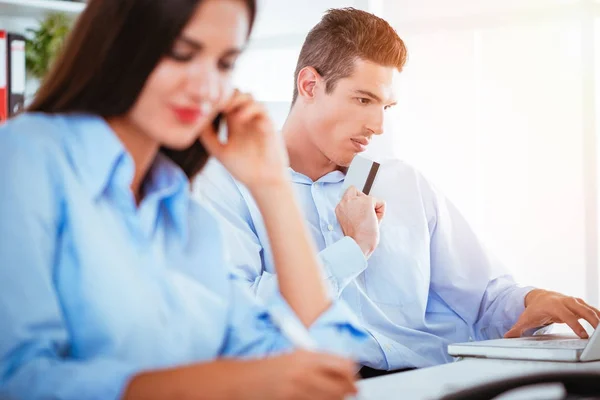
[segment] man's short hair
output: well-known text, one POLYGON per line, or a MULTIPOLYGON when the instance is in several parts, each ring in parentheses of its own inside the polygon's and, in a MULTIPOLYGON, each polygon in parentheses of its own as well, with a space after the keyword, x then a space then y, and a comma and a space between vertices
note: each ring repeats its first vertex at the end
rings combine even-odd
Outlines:
POLYGON ((304 67, 312 67, 326 80, 326 93, 331 93, 339 79, 352 75, 355 60, 360 59, 381 65, 393 67, 401 71, 407 59, 407 51, 403 41, 392 27, 384 20, 370 13, 352 8, 329 9, 318 24, 313 27, 306 38, 300 53, 294 76, 294 89, 292 105, 296 101, 298 94, 297 80, 300 72, 304 67))

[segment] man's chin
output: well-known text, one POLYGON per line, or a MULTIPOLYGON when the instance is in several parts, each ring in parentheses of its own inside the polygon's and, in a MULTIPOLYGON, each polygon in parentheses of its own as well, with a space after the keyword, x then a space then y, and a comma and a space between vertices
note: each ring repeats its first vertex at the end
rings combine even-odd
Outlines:
POLYGON ((345 174, 346 174, 351 163, 351 161, 341 161, 336 163, 336 170, 343 172, 345 174))
POLYGON ((330 163, 336 165, 338 170, 343 168, 347 169, 350 165, 354 158, 358 153, 350 152, 345 153, 341 154, 339 153, 328 154, 325 152, 322 153, 326 156, 330 163))
POLYGON ((338 162, 337 165, 344 168, 348 168, 352 162, 355 157, 361 153, 353 153, 346 157, 345 157, 338 162))

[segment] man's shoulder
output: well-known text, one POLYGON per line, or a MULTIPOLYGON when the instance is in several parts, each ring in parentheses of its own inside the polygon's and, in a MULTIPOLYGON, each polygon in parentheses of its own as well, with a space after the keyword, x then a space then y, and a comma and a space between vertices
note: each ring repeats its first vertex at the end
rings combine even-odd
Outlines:
POLYGON ((407 196, 412 197, 417 196, 423 199, 427 199, 438 195, 437 191, 432 183, 424 175, 420 170, 409 162, 399 158, 388 158, 380 161, 380 167, 373 190, 375 196, 381 192, 380 196, 384 195, 388 198, 398 196, 405 197, 407 196))
POLYGON ((226 194, 228 195, 239 194, 241 186, 218 160, 211 158, 199 174, 194 179, 193 186, 195 194, 210 193, 216 192, 226 194))
POLYGON ((246 215, 253 206, 254 201, 250 193, 245 186, 237 181, 217 159, 211 159, 200 173, 194 179, 192 187, 193 195, 194 199, 202 203, 206 204, 222 213, 226 211, 246 215))
POLYGON ((397 172, 408 173, 412 173, 414 174, 418 172, 416 168, 411 164, 405 160, 398 158, 394 157, 392 158, 387 158, 380 160, 380 164, 381 168, 389 169, 397 172))
POLYGON ((208 161, 204 167, 195 179, 197 180, 210 179, 219 179, 226 178, 226 180, 234 180, 230 173, 227 170, 218 160, 213 157, 211 157, 208 161))
POLYGON ((410 163, 400 158, 389 158, 380 161, 380 174, 382 179, 393 179, 398 183, 407 185, 412 184, 418 184, 421 182, 428 182, 421 171, 410 163))

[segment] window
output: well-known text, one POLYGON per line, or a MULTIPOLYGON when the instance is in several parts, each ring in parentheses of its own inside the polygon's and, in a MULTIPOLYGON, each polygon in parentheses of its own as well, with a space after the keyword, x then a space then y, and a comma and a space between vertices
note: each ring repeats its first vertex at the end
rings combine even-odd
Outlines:
POLYGON ((398 108, 391 115, 393 146, 397 155, 417 166, 455 202, 492 250, 513 272, 520 282, 585 297, 593 304, 598 304, 596 142, 594 104, 598 90, 594 91, 593 54, 599 43, 597 29, 595 43, 590 15, 599 11, 591 2, 547 0, 487 2, 464 0, 449 3, 441 0, 429 0, 418 3, 404 1, 385 1, 384 15, 396 28, 408 45, 409 61, 398 88, 401 100, 398 108))
POLYGON ((497 257, 504 261, 520 282, 580 296, 598 306, 598 217, 597 168, 600 79, 594 75, 600 62, 600 0, 454 0, 421 0, 311 1, 298 3, 264 0, 252 42, 239 68, 238 82, 267 104, 279 126, 285 121, 293 86, 293 74, 298 52, 306 34, 328 7, 352 6, 374 12, 389 21, 408 45, 409 60, 398 85, 399 105, 388 113, 385 135, 373 142, 372 154, 391 153, 405 159, 421 170, 454 201, 497 257))

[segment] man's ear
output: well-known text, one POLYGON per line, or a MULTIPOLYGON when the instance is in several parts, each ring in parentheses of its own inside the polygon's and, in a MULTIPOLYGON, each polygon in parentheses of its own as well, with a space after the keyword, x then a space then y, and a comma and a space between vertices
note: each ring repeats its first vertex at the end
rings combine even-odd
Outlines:
POLYGON ((297 81, 298 95, 310 101, 315 97, 317 87, 322 83, 322 79, 318 72, 317 72, 315 68, 307 66, 307 67, 302 68, 298 75, 297 81))

